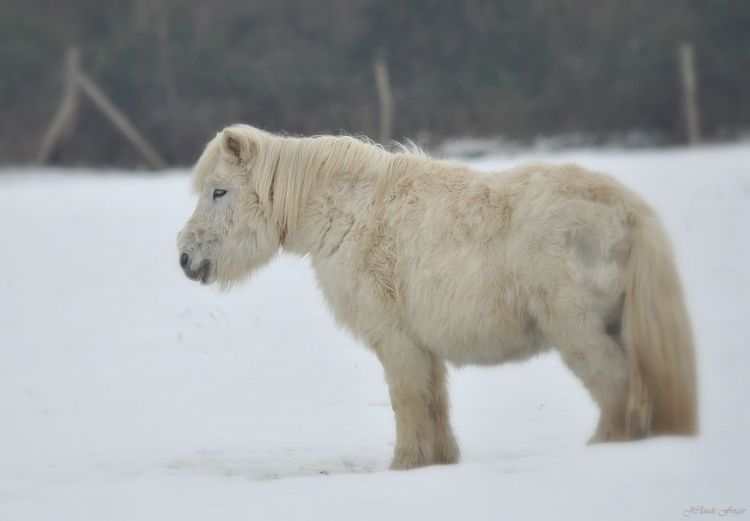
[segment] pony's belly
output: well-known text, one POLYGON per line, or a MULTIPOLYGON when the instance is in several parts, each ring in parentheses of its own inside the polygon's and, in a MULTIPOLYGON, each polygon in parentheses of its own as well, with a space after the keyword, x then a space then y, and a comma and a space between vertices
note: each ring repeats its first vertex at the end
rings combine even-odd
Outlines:
POLYGON ((402 307, 404 322, 422 347, 457 365, 475 364, 490 365, 527 358, 539 352, 544 343, 535 321, 528 312, 524 292, 517 286, 512 273, 494 266, 479 255, 452 259, 447 253, 445 265, 462 267, 437 274, 413 271, 408 283, 404 287, 402 307))
POLYGON ((517 324, 513 327, 499 322, 492 324, 483 324, 482 326, 469 329, 457 323, 445 322, 428 326, 414 328, 413 335, 423 347, 443 359, 455 365, 495 365, 510 361, 522 360, 539 353, 546 346, 542 336, 532 327, 527 324, 517 324))
POLYGON ((539 353, 546 345, 533 320, 518 309, 525 309, 517 288, 504 291, 493 289, 493 281, 480 275, 467 280, 455 275, 425 278, 419 275, 402 287, 395 303, 384 301, 371 284, 348 266, 324 263, 314 263, 321 288, 338 322, 368 343, 373 341, 372 332, 398 328, 421 347, 455 365, 494 365, 509 361, 525 359, 539 353))

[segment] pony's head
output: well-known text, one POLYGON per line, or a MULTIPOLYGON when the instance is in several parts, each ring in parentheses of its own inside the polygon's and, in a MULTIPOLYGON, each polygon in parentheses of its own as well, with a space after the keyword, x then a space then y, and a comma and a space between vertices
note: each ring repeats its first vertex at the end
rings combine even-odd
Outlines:
POLYGON ((274 166, 270 165, 264 149, 273 136, 255 128, 243 125, 235 125, 220 132, 209 142, 195 167, 193 185, 198 197, 195 211, 178 236, 179 263, 188 279, 207 284, 217 281, 224 289, 247 275, 254 269, 268 263, 277 252, 283 240, 283 229, 274 217, 272 207, 274 166))

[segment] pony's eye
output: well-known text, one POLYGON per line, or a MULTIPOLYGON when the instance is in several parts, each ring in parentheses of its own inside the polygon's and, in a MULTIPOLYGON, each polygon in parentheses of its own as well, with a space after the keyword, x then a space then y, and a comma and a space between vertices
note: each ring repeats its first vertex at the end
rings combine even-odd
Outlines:
POLYGON ((223 196, 227 193, 227 190, 223 189, 215 189, 213 192, 213 199, 215 200, 223 196))

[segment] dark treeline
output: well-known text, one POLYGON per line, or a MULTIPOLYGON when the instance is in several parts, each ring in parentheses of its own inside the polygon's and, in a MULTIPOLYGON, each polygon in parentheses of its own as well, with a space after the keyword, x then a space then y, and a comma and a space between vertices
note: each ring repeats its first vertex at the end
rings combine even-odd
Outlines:
MULTIPOLYGON (((33 161, 40 138, 61 99, 64 49, 72 43, 81 47, 84 68, 172 165, 192 163, 206 140, 225 124, 241 121, 277 131, 316 133, 342 130, 376 136, 379 112, 373 77, 373 57, 381 52, 389 66, 395 102, 395 137, 431 136, 432 142, 451 135, 501 135, 521 140, 538 135, 581 133, 602 138, 638 129, 669 143, 683 140, 676 49, 682 40, 695 45, 703 132, 708 139, 730 138, 750 126, 750 2, 743 0, 307 0, 247 1, 219 0, 2 0, 0 23, 0 163, 33 161)), ((136 165, 141 160, 131 147, 88 102, 82 100, 74 130, 52 156, 56 163, 136 165)))

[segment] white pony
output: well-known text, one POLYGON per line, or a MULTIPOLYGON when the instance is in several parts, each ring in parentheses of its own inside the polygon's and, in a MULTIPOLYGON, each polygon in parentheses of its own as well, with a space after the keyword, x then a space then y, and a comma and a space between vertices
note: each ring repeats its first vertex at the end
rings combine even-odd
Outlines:
POLYGON ((395 153, 349 136, 291 137, 276 135, 248 126, 235 124, 219 133, 207 146, 195 167, 194 186, 199 196, 196 210, 178 237, 180 263, 187 277, 207 284, 217 281, 224 290, 271 260, 280 249, 310 258, 322 291, 338 321, 374 350, 384 367, 398 432, 392 468, 401 469, 459 460, 459 450, 449 423, 445 363, 491 365, 528 358, 554 346, 600 407, 600 420, 592 441, 626 440, 657 434, 695 434, 697 423, 696 386, 691 329, 668 240, 654 212, 636 195, 611 178, 573 165, 529 164, 504 172, 481 174, 459 164, 433 160, 417 150, 402 149, 395 153))

